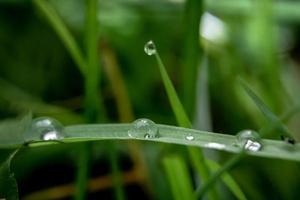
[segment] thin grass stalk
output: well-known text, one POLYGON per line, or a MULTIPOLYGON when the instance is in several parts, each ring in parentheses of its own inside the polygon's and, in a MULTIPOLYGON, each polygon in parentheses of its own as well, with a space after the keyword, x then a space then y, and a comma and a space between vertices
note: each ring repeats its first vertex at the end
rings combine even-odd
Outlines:
MULTIPOLYGON (((155 57, 158 63, 159 68, 162 79, 166 89, 171 106, 176 118, 177 122, 181 127, 186 127, 191 129, 192 125, 188 118, 184 109, 179 99, 174 87, 162 62, 158 52, 156 49, 155 57)), ((194 166, 197 166, 196 169, 201 176, 201 177, 203 179, 203 183, 207 181, 210 175, 210 171, 205 162, 200 162, 205 159, 202 151, 203 150, 192 147, 188 147, 187 149, 191 159, 194 164, 194 166), (198 155, 198 157, 192 156, 194 155, 198 155)), ((217 195, 213 192, 209 194, 210 198, 216 198, 217 195)))
POLYGON ((75 39, 66 26, 55 10, 50 4, 50 3, 45 0, 33 0, 33 2, 36 6, 45 16, 49 23, 56 33, 66 48, 75 63, 82 74, 85 74, 85 71, 87 67, 84 58, 83 54, 78 45, 75 39))
MULTIPOLYGON (((87 122, 91 123, 99 121, 100 111, 100 103, 98 95, 99 89, 99 76, 98 53, 97 54, 98 46, 98 21, 97 23, 98 1, 96 0, 86 0, 86 8, 85 12, 86 17, 85 22, 85 43, 86 53, 87 67, 86 72, 84 77, 85 83, 85 117, 87 122)), ((89 176, 89 162, 85 162, 91 159, 91 144, 90 142, 83 144, 78 147, 79 152, 77 174, 76 179, 76 183, 75 200, 82 200, 86 198, 86 194, 87 184, 89 176)))
POLYGON ((203 12, 203 0, 187 0, 185 6, 185 16, 184 20, 185 28, 185 36, 183 58, 182 75, 182 81, 183 105, 190 119, 194 116, 196 93, 196 86, 200 57, 199 32, 200 19, 203 12))

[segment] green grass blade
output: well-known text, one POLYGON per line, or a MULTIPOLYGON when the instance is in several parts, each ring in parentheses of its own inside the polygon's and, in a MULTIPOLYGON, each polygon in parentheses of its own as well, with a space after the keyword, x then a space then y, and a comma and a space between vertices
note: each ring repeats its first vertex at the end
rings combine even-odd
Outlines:
MULTIPOLYGON (((165 67, 161 59, 157 50, 156 48, 156 50, 155 57, 158 63, 159 68, 162 78, 171 106, 176 118, 178 124, 183 127, 187 127, 191 128, 192 126, 191 122, 190 122, 186 113, 179 99, 175 89, 169 77, 165 67)), ((207 181, 210 175, 209 169, 208 168, 205 163, 206 162, 198 162, 205 159, 203 154, 201 150, 199 149, 189 147, 188 150, 191 159, 194 164, 194 166, 199 166, 195 168, 201 176, 203 180, 203 182, 207 181), (195 155, 197 154, 199 158, 199 161, 195 155)), ((211 200, 217 198, 217 194, 215 190, 211 191, 208 196, 211 200)))
MULTIPOLYGON (((159 131, 159 137, 150 139, 142 138, 137 138, 135 139, 151 142, 155 142, 175 144, 205 148, 225 151, 239 154, 241 150, 236 144, 236 137, 228 134, 222 134, 191 129, 167 125, 157 124, 159 131), (195 139, 190 141, 185 139, 185 135, 193 135, 195 139)), ((55 141, 44 141, 40 140, 32 141, 33 142, 26 145, 30 147, 34 147, 64 143, 70 143, 91 141, 112 140, 132 140, 133 138, 128 136, 128 130, 131 130, 132 124, 88 124, 84 125, 78 125, 66 126, 64 131, 67 136, 59 142, 55 141)), ((283 141, 277 140, 262 139, 263 148, 259 151, 255 152, 247 152, 248 155, 270 158, 300 161, 300 144, 290 145, 283 141)), ((0 140, 0 149, 6 149, 17 148, 23 145, 25 142, 17 141, 0 140)), ((0 132, 0 137, 4 137, 6 132, 0 132)))
POLYGON ((183 73, 182 82, 183 104, 187 113, 190 117, 194 116, 196 93, 196 83, 199 65, 200 57, 199 32, 199 28, 200 20, 203 10, 203 0, 188 0, 185 4, 186 8, 185 9, 185 17, 184 21, 185 25, 185 33, 184 52, 182 72, 183 73))
POLYGON ((89 142, 84 142, 86 143, 79 144, 78 146, 78 150, 77 169, 76 179, 75 192, 75 200, 82 200, 86 198, 86 192, 88 181, 89 170, 90 164, 90 159, 91 147, 90 149, 91 143, 89 142))
POLYGON ((111 166, 113 183, 114 189, 114 193, 115 199, 120 200, 126 200, 124 192, 125 193, 123 189, 122 174, 120 171, 118 161, 118 153, 116 147, 116 143, 112 142, 110 142, 109 145, 109 154, 110 162, 111 166))
MULTIPOLYGON (((198 104, 197 109, 198 109, 195 122, 199 123, 197 129, 202 130, 207 130, 207 131, 211 130, 211 126, 209 104, 209 95, 208 86, 207 84, 209 76, 208 71, 208 58, 205 56, 202 62, 203 62, 201 67, 200 74, 198 80, 198 88, 199 92, 197 100, 198 104)), ((229 189, 237 198, 237 199, 244 200, 246 199, 244 194, 243 192, 235 181, 230 175, 229 173, 225 172, 224 173, 220 178, 222 178, 221 179, 229 189)), ((206 160, 206 162, 211 171, 211 172, 215 172, 221 168, 219 164, 215 162, 210 160, 206 160)))
POLYGON ((245 152, 243 151, 237 155, 233 157, 222 166, 223 167, 218 169, 210 178, 203 186, 204 187, 198 187, 198 188, 195 193, 196 193, 197 200, 198 199, 202 199, 205 194, 215 183, 225 172, 229 170, 240 161, 240 159, 246 154, 244 154, 245 152))
POLYGON ((85 34, 85 38, 87 58, 87 67, 85 77, 85 113, 86 117, 89 122, 95 122, 99 120, 100 109, 99 92, 100 71, 98 51, 98 23, 97 18, 98 4, 98 0, 86 0, 86 12, 85 29, 86 33, 85 34))
POLYGON ((194 195, 193 194, 193 188, 192 186, 188 169, 184 161, 178 156, 169 156, 163 159, 163 161, 164 167, 167 174, 167 177, 171 186, 171 188, 173 195, 173 199, 177 200, 181 200, 185 199, 187 200, 191 200, 195 199, 194 195))
POLYGON ((1 142, 3 143, 17 144, 24 143, 25 139, 26 141, 25 134, 25 133, 30 125, 32 120, 32 115, 33 114, 29 113, 27 114, 21 118, 15 119, 8 119, 1 121, 0 122, 0 130, 1 142))
POLYGON ((264 115, 269 122, 270 124, 266 127, 260 132, 263 137, 264 135, 268 133, 275 129, 278 133, 287 135, 288 136, 292 136, 287 127, 281 122, 280 118, 275 115, 260 98, 256 95, 244 81, 240 81, 242 85, 247 93, 249 95, 256 105, 264 115))
POLYGON ((250 88, 244 81, 240 81, 243 87, 247 93, 249 95, 256 105, 265 116, 268 120, 273 121, 277 121, 279 120, 276 115, 272 113, 272 112, 263 102, 250 88))
MULTIPOLYGON (((207 167, 209 166, 205 163, 207 163, 203 154, 201 150, 200 152, 199 149, 188 147, 189 156, 193 167, 201 176, 202 179, 204 183, 208 180, 209 180, 210 174, 207 167), (206 164, 203 164, 204 163, 206 164)), ((211 190, 208 194, 208 199, 213 199, 211 200, 218 199, 219 199, 218 196, 217 192, 213 190, 211 190)))
POLYGON ((16 180, 10 168, 12 160, 18 151, 20 149, 18 149, 9 155, 8 159, 1 164, 0 169, 0 196, 2 199, 13 200, 17 200, 19 199, 18 194, 18 188, 16 180))
MULTIPOLYGON (((98 56, 97 52, 98 40, 98 24, 97 20, 98 2, 97 0, 86 0, 85 32, 86 52, 87 61, 86 70, 84 75, 85 81, 85 114, 86 120, 90 123, 97 122, 99 118, 100 108, 100 103, 98 97, 99 75, 98 56)), ((78 151, 79 151, 77 172, 76 185, 75 200, 81 200, 86 198, 86 192, 89 174, 89 164, 91 149, 91 143, 86 143, 79 146, 78 151)))
POLYGON ((177 121, 180 126, 189 128, 192 126, 188 118, 182 105, 180 101, 173 85, 167 73, 166 69, 163 64, 159 55, 157 51, 155 54, 155 57, 158 63, 158 65, 160 72, 169 100, 171 104, 172 109, 175 115, 177 121))
POLYGON ((195 117, 194 122, 194 128, 201 130, 205 130, 208 131, 212 130, 211 114, 210 107, 210 95, 208 83, 209 82, 208 63, 208 57, 204 55, 203 61, 202 59, 201 67, 198 73, 197 88, 197 100, 195 117))
POLYGON ((53 7, 45 0, 33 0, 33 3, 42 11, 52 27, 61 40, 64 44, 71 56, 74 61, 78 67, 82 74, 85 74, 86 66, 86 64, 82 53, 79 47, 74 38, 66 26, 58 15, 53 7))
MULTIPOLYGON (((247 200, 246 196, 245 195, 239 186, 236 182, 228 173, 229 172, 224 172, 222 176, 221 175, 221 179, 232 193, 236 196, 237 199, 242 200, 247 200)), ((212 172, 216 172, 222 168, 216 163, 210 160, 208 160, 206 161, 208 165, 212 171, 212 172)))

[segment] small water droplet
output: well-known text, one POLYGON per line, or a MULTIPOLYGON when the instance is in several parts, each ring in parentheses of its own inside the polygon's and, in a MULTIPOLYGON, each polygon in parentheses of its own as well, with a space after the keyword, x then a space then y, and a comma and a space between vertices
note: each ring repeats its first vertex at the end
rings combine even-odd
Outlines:
POLYGON ((145 44, 144 49, 145 53, 150 56, 155 54, 156 53, 156 49, 155 45, 151 39, 150 41, 149 41, 145 44))
POLYGON ((158 137, 158 128, 156 124, 152 121, 148 119, 144 118, 140 119, 138 119, 133 122, 132 124, 132 128, 128 131, 128 135, 133 138, 142 138, 149 139, 153 138, 158 137))
POLYGON ((64 128, 62 124, 56 120, 52 118, 46 117, 40 117, 33 120, 32 121, 30 128, 26 133, 25 138, 26 141, 32 141, 45 140, 43 141, 52 140, 56 140, 63 139, 65 135, 64 134, 63 130, 64 128))
POLYGON ((205 143, 205 147, 210 148, 217 149, 221 150, 226 148, 226 146, 225 145, 220 143, 211 142, 206 144, 205 143))
POLYGON ((240 131, 237 135, 237 142, 240 147, 245 149, 246 150, 255 152, 258 151, 262 148, 262 145, 260 141, 261 139, 258 133, 252 130, 242 130, 244 131, 240 131))
POLYGON ((186 135, 185 139, 189 140, 190 141, 194 140, 195 139, 193 135, 191 134, 187 134, 189 135, 186 135))

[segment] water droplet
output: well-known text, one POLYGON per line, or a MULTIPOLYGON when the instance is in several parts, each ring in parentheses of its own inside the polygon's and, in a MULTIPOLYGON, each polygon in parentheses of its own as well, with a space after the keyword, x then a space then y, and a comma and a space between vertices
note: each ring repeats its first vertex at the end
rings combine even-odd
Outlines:
POLYGON ((34 141, 45 140, 43 141, 52 140, 56 140, 63 139, 65 135, 64 134, 63 130, 64 128, 62 124, 56 120, 52 118, 46 117, 40 117, 33 120, 32 121, 30 128, 26 133, 25 138, 26 141, 34 141))
POLYGON ((237 134, 237 142, 240 147, 245 149, 246 150, 255 152, 258 151, 262 148, 262 145, 260 141, 261 139, 258 133, 252 130, 243 130, 237 134))
POLYGON ((150 41, 149 41, 145 44, 144 49, 145 53, 150 56, 155 54, 156 53, 156 49, 155 45, 151 39, 150 41))
POLYGON ((158 137, 158 128, 156 124, 152 121, 148 119, 142 118, 143 119, 138 119, 133 122, 132 124, 132 128, 128 131, 128 135, 133 138, 142 138, 149 139, 153 138, 158 137))
POLYGON ((214 149, 218 149, 221 150, 226 148, 226 146, 225 145, 220 143, 211 142, 206 144, 205 143, 205 147, 214 149))
POLYGON ((188 134, 188 136, 187 134, 185 138, 190 141, 194 140, 195 139, 193 135, 192 134, 188 134))

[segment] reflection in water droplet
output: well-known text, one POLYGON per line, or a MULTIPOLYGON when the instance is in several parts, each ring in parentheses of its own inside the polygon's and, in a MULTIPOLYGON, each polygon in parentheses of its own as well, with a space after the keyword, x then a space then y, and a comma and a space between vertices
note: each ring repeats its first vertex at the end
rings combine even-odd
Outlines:
POLYGON ((25 138, 26 141, 31 141, 46 140, 44 141, 51 140, 57 140, 62 139, 64 138, 63 125, 55 119, 47 117, 39 117, 41 118, 37 118, 32 121, 30 128, 26 133, 25 138))
POLYGON ((156 53, 156 49, 155 45, 151 39, 150 41, 149 41, 145 44, 144 49, 145 53, 150 56, 155 54, 156 53))
POLYGON ((128 135, 133 138, 142 138, 149 139, 153 138, 158 137, 158 128, 156 124, 152 121, 148 119, 142 118, 143 119, 138 119, 133 122, 132 124, 132 128, 128 131, 128 135))
POLYGON ((261 139, 258 133, 252 130, 243 130, 237 134, 237 142, 240 147, 245 149, 246 150, 255 152, 258 151, 262 148, 262 145, 260 141, 261 139))
POLYGON ((262 146, 259 142, 256 142, 251 140, 247 140, 246 144, 244 146, 245 149, 250 151, 254 151, 255 152, 260 150, 262 146))
POLYGON ((219 149, 220 150, 225 149, 226 146, 224 144, 211 142, 211 143, 204 144, 206 145, 204 146, 208 148, 219 149))
POLYGON ((185 138, 190 141, 191 141, 195 139, 193 135, 192 134, 188 134, 185 138))

